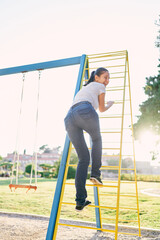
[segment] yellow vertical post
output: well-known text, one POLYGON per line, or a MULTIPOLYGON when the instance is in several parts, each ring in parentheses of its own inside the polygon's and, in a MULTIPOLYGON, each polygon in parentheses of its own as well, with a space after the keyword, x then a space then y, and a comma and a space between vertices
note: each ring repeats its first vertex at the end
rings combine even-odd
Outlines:
POLYGON ((140 213, 139 209, 138 194, 137 180, 136 169, 135 154, 134 138, 133 123, 132 105, 131 102, 131 90, 130 81, 129 66, 129 60, 127 55, 128 74, 128 79, 129 91, 130 107, 131 121, 132 137, 133 150, 134 166, 135 181, 136 193, 136 202, 137 206, 138 218, 139 236, 141 236, 140 221, 140 213))
POLYGON ((123 98, 122 115, 121 130, 120 147, 119 163, 118 174, 118 182, 117 197, 117 201, 116 216, 115 233, 115 240, 119 239, 118 238, 118 224, 119 212, 120 196, 120 190, 121 174, 121 170, 122 154, 122 148, 123 136, 123 132, 124 116, 125 100, 125 93, 126 79, 127 63, 127 51, 126 51, 125 68, 124 84, 123 88, 124 86, 123 93, 123 98))

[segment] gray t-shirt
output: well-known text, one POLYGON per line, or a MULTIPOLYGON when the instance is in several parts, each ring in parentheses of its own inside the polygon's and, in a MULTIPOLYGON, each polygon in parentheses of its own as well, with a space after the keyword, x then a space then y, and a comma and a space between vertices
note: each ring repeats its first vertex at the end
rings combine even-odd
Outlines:
POLYGON ((90 102, 92 106, 93 106, 95 110, 97 109, 99 105, 98 100, 98 96, 103 93, 105 93, 105 85, 101 83, 95 82, 91 82, 93 83, 89 83, 86 87, 85 85, 76 95, 73 101, 73 102, 72 106, 77 103, 81 102, 82 101, 86 101, 90 102))

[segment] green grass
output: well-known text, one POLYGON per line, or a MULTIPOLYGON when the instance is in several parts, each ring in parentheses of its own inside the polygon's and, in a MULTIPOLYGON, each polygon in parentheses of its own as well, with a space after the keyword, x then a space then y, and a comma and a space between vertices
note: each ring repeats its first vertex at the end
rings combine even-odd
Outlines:
MULTIPOLYGON (((34 214, 49 216, 50 214, 52 204, 56 185, 56 180, 44 179, 38 179, 38 187, 36 191, 30 190, 27 194, 25 189, 18 189, 14 192, 11 192, 8 186, 10 182, 1 178, 0 181, 0 211, 8 212, 12 212, 34 214)), ((142 190, 151 188, 156 189, 160 189, 160 183, 154 182, 138 182, 139 199, 140 213, 141 227, 155 228, 160 229, 160 198, 145 195, 140 192, 142 190)), ((75 206, 73 205, 62 204, 61 213, 60 217, 67 219, 72 219, 88 221, 95 222, 95 207, 88 207, 82 212, 78 213, 74 210, 75 206)), ((116 206, 116 197, 112 196, 105 196, 106 193, 111 195, 116 193, 116 189, 103 187, 99 188, 100 198, 100 205, 107 206, 116 206)), ((128 210, 120 209, 119 219, 124 220, 119 223, 121 224, 128 225, 137 226, 137 223, 131 222, 126 221, 129 220, 137 220, 137 213, 132 210, 128 210)), ((75 203, 75 189, 74 185, 66 185, 65 190, 63 201, 75 203)), ((120 197, 120 207, 136 207, 136 198, 132 197, 120 197)), ((135 186, 134 182, 126 183, 122 182, 121 187, 121 194, 135 194, 135 186)), ((116 210, 108 209, 102 209, 101 211, 102 217, 115 219, 116 214, 116 210)), ((88 198, 94 205, 94 197, 93 188, 88 186, 87 189, 88 194, 88 198)), ((115 221, 111 220, 103 220, 103 223, 115 223, 115 221)), ((74 180, 68 180, 68 182, 74 183, 74 180)), ((21 179, 22 184, 26 179, 21 179)))

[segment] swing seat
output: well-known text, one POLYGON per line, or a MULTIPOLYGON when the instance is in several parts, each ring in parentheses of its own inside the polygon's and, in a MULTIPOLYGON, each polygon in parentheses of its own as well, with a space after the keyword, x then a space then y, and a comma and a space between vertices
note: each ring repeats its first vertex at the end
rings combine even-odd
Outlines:
POLYGON ((13 184, 9 184, 9 187, 12 192, 12 188, 14 188, 15 191, 17 188, 26 188, 27 189, 26 194, 30 189, 34 189, 36 192, 37 186, 29 185, 13 184))

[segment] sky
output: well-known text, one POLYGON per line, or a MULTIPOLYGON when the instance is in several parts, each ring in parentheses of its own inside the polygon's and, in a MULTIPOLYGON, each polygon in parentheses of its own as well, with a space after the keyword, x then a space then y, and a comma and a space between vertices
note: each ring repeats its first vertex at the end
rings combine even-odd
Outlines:
MULTIPOLYGON (((158 20, 160 5, 160 0, 136 0, 132 1, 122 0, 115 0, 111 1, 105 0, 29 0, 6 0, 4 1, 0 0, 0 27, 1 31, 0 46, 0 69, 11 67, 60 59, 79 56, 86 54, 104 53, 124 50, 128 50, 129 56, 132 101, 133 115, 134 123, 139 115, 139 105, 146 99, 143 88, 145 85, 146 77, 152 76, 158 73, 157 67, 159 54, 158 50, 155 46, 155 42, 157 34, 157 28, 154 20, 158 20)), ((7 153, 12 152, 18 147, 21 153, 25 148, 28 154, 33 151, 35 142, 35 117, 37 106, 37 94, 38 72, 27 73, 25 77, 24 100, 22 112, 21 122, 18 121, 19 117, 20 101, 22 86, 22 74, 18 74, 0 77, 0 87, 1 91, 0 98, 1 119, 0 130, 0 155, 5 156, 7 153), (19 125, 19 137, 17 141, 17 131, 19 125)), ((39 115, 37 148, 47 143, 51 147, 63 146, 65 137, 65 132, 63 120, 68 109, 72 102, 78 73, 78 66, 63 68, 42 71, 41 75, 39 109, 39 115)))

